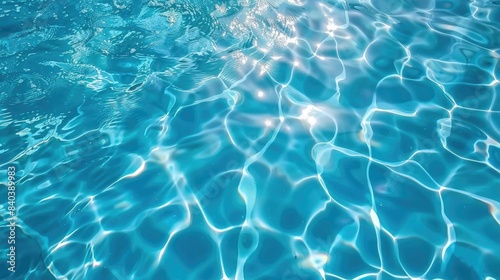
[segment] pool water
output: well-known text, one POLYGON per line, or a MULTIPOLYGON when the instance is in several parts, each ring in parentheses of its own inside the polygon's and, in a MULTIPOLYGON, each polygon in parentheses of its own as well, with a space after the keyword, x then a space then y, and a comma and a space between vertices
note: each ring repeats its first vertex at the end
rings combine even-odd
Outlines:
POLYGON ((290 280, 323 279, 500 279, 500 1, 383 0, 350 1, 326 0, 79 0, 20 1, 7 0, 0 3, 0 101, 1 249, 0 279, 202 279, 269 279, 290 280), (9 219, 7 182, 9 166, 15 168, 16 242, 15 272, 9 269, 9 219))

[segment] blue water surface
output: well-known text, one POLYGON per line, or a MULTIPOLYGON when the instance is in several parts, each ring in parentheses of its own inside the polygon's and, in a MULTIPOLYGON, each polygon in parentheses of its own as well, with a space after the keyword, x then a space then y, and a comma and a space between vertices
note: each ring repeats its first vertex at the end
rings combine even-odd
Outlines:
POLYGON ((161 280, 212 279, 306 280, 323 279, 500 279, 500 1, 458 0, 345 0, 79 0, 5 0, 0 3, 0 208, 0 279, 157 279, 161 280), (8 271, 9 211, 7 201, 7 167, 16 168, 16 272, 8 271))

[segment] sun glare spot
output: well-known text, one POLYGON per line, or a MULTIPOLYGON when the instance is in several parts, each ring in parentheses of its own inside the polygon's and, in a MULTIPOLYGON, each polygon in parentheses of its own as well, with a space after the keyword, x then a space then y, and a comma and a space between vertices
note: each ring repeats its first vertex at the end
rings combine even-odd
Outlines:
POLYGON ((312 115, 314 107, 315 106, 309 105, 304 110, 303 108, 302 113, 299 117, 299 119, 305 121, 310 125, 312 126, 316 124, 317 123, 317 119, 312 115))

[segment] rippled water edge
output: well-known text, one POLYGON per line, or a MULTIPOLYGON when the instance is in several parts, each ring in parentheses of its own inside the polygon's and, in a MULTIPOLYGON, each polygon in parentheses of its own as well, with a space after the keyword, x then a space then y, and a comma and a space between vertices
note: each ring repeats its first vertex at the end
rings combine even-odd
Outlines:
POLYGON ((18 168, 19 250, 24 261, 13 277, 88 279, 100 278, 119 279, 134 277, 144 279, 340 279, 369 278, 379 274, 383 279, 404 278, 482 279, 499 277, 498 262, 500 157, 498 75, 500 7, 497 1, 373 1, 369 3, 330 1, 157 1, 5 2, 0 9, 1 22, 0 61, 0 126, 2 178, 6 178, 6 167, 13 164, 18 168))

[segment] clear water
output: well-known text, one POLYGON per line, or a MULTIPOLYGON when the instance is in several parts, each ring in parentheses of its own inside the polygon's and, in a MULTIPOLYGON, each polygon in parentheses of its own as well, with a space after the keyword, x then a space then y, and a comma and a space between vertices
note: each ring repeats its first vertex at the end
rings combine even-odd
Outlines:
POLYGON ((1 254, 1 279, 356 279, 500 279, 500 1, 379 0, 365 1, 272 0, 182 1, 87 0, 20 1, 5 0, 0 3, 0 96, 1 254), (17 243, 16 273, 8 272, 7 167, 16 167, 17 243))

